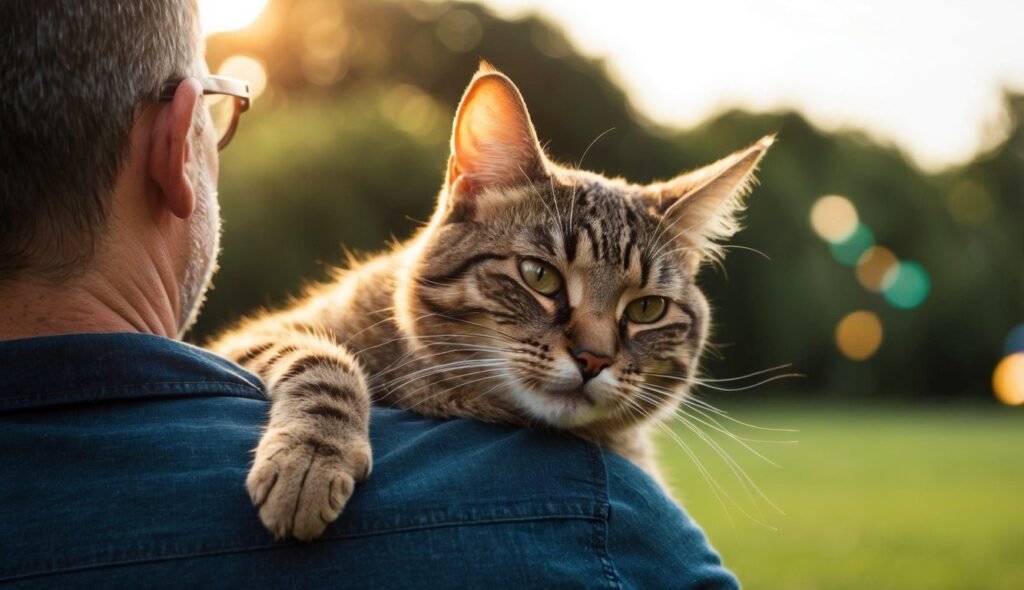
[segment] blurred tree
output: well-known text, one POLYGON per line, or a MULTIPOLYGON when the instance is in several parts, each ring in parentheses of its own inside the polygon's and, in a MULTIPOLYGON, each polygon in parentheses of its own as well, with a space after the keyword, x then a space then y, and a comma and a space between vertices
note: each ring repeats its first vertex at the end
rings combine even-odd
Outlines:
POLYGON ((1024 97, 1007 97, 1013 127, 1007 140, 974 161, 936 176, 924 175, 898 151, 854 132, 824 133, 793 112, 760 115, 729 111, 691 130, 666 129, 640 116, 598 60, 581 56, 555 26, 535 17, 505 22, 476 4, 366 0, 278 0, 250 29, 210 39, 208 58, 214 67, 233 54, 251 55, 265 64, 271 84, 243 123, 238 140, 223 154, 221 186, 225 232, 222 270, 194 338, 200 339, 260 305, 279 305, 304 282, 326 278, 329 268, 342 263, 341 243, 354 250, 379 250, 391 235, 404 239, 430 212, 443 176, 450 122, 459 97, 482 55, 514 79, 526 98, 540 136, 555 159, 583 167, 640 182, 663 178, 714 160, 774 131, 780 140, 762 164, 761 183, 752 196, 746 226, 721 271, 707 270, 701 278, 716 308, 715 348, 704 369, 717 376, 733 376, 789 362, 808 378, 779 385, 786 390, 842 396, 984 396, 1006 332, 1024 319, 1024 97), (896 309, 858 283, 852 268, 840 265, 808 225, 810 207, 821 195, 847 195, 880 244, 923 265, 931 275, 932 294, 915 310, 896 309), (837 352, 832 334, 839 319, 858 308, 878 313, 885 332, 880 352, 865 362, 848 361, 837 352))

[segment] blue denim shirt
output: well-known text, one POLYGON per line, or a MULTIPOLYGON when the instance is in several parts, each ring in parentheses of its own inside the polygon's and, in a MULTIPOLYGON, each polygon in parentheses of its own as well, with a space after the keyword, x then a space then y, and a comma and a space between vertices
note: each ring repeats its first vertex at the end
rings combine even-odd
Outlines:
POLYGON ((0 583, 21 587, 274 588, 734 588, 738 586, 695 524, 645 475, 625 459, 582 441, 550 433, 459 420, 439 421, 396 410, 374 408, 370 425, 376 465, 371 479, 360 487, 338 521, 315 543, 275 542, 260 523, 244 489, 244 479, 268 409, 261 382, 231 363, 190 345, 149 335, 98 334, 38 338, 0 343, 0 583))

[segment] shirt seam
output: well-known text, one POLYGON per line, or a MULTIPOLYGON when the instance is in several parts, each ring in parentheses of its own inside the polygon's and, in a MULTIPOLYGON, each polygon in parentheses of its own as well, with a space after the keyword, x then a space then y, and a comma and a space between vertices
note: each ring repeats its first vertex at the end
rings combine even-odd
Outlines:
MULTIPOLYGON (((100 560, 33 572, 10 572, 0 577, 0 584, 101 569, 159 562, 165 562, 214 556, 274 550, 296 546, 304 546, 308 543, 294 541, 286 542, 268 542, 264 539, 257 540, 251 537, 246 542, 233 547, 201 549, 177 553, 171 552, 160 552, 135 558, 100 560)), ((594 520, 601 521, 603 517, 600 510, 593 510, 593 514, 579 513, 552 514, 471 520, 452 519, 452 521, 420 525, 412 525, 383 529, 343 533, 322 538, 316 543, 324 543, 409 532, 468 526, 489 526, 531 522, 577 520, 594 520)))
POLYGON ((260 400, 267 400, 263 391, 246 383, 201 380, 199 381, 168 381, 146 382, 127 385, 96 387, 81 389, 66 389, 34 394, 0 398, 0 409, 8 410, 25 408, 38 403, 103 401, 113 399, 123 399, 125 395, 141 398, 158 395, 201 392, 205 394, 229 393, 238 394, 260 400))
POLYGON ((608 587, 614 590, 622 590, 621 580, 608 549, 609 528, 611 513, 609 497, 609 486, 607 470, 602 449, 594 443, 587 443, 588 459, 591 468, 593 487, 593 491, 597 505, 601 507, 601 518, 593 523, 591 540, 595 553, 598 558, 608 587))

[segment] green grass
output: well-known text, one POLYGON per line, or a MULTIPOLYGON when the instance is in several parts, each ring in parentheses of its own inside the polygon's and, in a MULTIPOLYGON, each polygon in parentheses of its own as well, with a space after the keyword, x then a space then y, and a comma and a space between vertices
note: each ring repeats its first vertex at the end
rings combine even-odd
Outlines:
POLYGON ((771 407, 731 406, 729 415, 760 426, 797 428, 798 434, 762 432, 723 421, 736 435, 779 440, 798 439, 798 445, 750 444, 782 467, 769 465, 722 436, 716 437, 785 515, 773 511, 763 500, 754 504, 740 483, 698 437, 682 428, 677 430, 686 444, 693 448, 739 507, 757 517, 758 505, 771 529, 754 522, 726 500, 727 513, 692 462, 667 435, 660 440, 661 463, 669 481, 690 514, 701 524, 727 563, 747 588, 796 589, 913 589, 1024 589, 1024 410, 1008 408, 905 406, 894 407, 801 405, 789 403, 771 407))

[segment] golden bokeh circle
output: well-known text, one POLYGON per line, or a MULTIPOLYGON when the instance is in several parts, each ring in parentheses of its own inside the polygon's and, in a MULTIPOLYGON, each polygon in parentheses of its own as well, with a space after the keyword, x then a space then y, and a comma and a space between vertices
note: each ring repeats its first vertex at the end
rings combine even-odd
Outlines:
POLYGON ((887 285, 887 278, 891 281, 894 277, 892 270, 896 268, 899 262, 895 254, 887 248, 878 246, 867 249, 857 262, 856 273, 857 279, 864 288, 877 293, 882 291, 887 285))
POLYGON ((998 364, 993 374, 993 389, 998 399, 1006 405, 1024 405, 1024 353, 1015 353, 1007 356, 998 364))
POLYGON ((875 313, 862 310, 853 312, 844 317, 838 324, 835 331, 835 341, 840 352, 850 360, 859 361, 867 360, 877 352, 883 340, 883 333, 881 321, 875 313))
POLYGON ((810 221, 813 229, 821 238, 831 243, 839 243, 851 237, 858 227, 859 219, 856 209, 848 198, 837 195, 828 195, 818 199, 811 208, 810 221))

